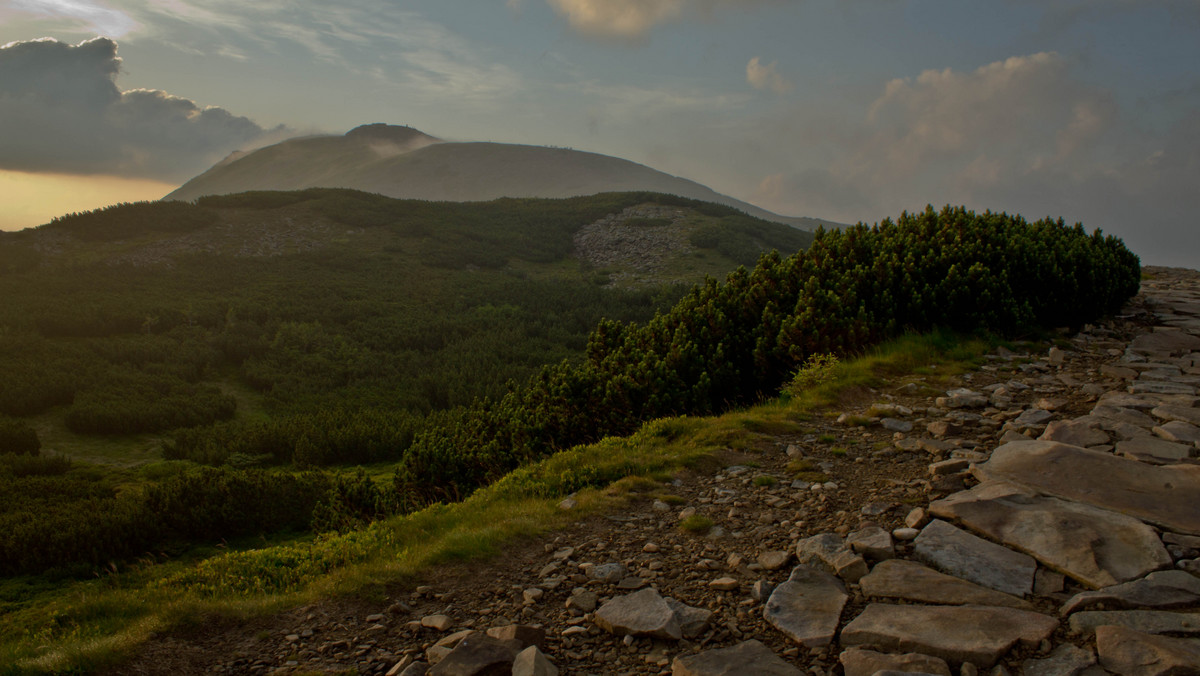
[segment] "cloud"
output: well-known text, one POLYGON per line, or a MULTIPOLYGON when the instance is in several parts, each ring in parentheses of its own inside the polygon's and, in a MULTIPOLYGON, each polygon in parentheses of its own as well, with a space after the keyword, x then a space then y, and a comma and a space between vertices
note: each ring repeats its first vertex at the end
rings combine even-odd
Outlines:
POLYGON ((68 20, 87 32, 116 37, 120 37, 135 29, 138 25, 137 21, 124 12, 110 8, 101 3, 84 0, 12 0, 9 4, 13 10, 37 16, 68 20))
POLYGON ((1110 92, 1077 75, 1071 62, 1052 52, 1009 57, 971 70, 937 69, 887 82, 859 115, 815 118, 795 109, 787 122, 780 120, 770 132, 802 149, 790 170, 764 177, 754 194, 763 206, 780 212, 813 214, 841 221, 874 220, 930 205, 963 204, 971 208, 1020 213, 1030 218, 1057 216, 1120 236, 1149 262, 1196 266, 1199 262, 1193 217, 1200 207, 1200 119, 1200 106, 1180 111, 1171 124, 1143 129, 1110 92))
MULTIPOLYGON (((0 48, 0 169, 27 171, 165 178, 186 178, 233 150, 269 139, 268 132, 250 120, 216 107, 201 107, 193 101, 156 90, 140 89, 121 92, 115 82, 121 66, 116 42, 107 38, 97 38, 72 45, 49 39, 11 43, 0 48)), ((270 132, 278 136, 287 132, 283 128, 270 132)))
POLYGON ((771 3, 779 0, 545 0, 555 11, 566 17, 571 28, 588 36, 629 41, 641 39, 657 25, 680 19, 690 14, 707 16, 717 9, 742 10, 751 5, 771 3))
POLYGON ((756 56, 749 60, 746 69, 747 80, 754 88, 762 90, 770 90, 777 94, 784 94, 789 92, 794 88, 794 84, 777 71, 777 62, 773 62, 768 65, 762 65, 760 58, 756 56))

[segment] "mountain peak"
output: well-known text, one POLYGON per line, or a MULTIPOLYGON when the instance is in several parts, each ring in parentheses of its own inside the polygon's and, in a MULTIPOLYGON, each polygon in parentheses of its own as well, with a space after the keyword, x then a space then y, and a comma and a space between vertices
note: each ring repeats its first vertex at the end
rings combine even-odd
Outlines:
POLYGON ((411 127, 381 123, 375 123, 357 126, 345 134, 345 138, 373 142, 386 142, 398 144, 408 144, 414 141, 427 140, 435 142, 439 140, 411 127))

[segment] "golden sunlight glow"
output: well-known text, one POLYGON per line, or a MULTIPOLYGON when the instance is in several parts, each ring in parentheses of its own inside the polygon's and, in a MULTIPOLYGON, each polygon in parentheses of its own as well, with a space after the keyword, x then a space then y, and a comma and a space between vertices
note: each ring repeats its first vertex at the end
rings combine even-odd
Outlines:
POLYGON ((176 188, 177 184, 144 179, 129 179, 106 176, 85 176, 50 174, 38 174, 10 171, 0 171, 0 230, 17 230, 43 224, 55 217, 70 213, 100 208, 122 202, 157 200, 176 188))

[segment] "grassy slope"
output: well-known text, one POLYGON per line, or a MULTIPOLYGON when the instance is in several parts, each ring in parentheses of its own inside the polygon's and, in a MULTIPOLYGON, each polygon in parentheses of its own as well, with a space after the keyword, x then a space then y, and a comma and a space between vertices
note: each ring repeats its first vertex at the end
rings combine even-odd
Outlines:
POLYGON ((326 596, 369 593, 383 585, 400 584, 444 561, 485 559, 511 538, 546 532, 593 513, 618 508, 634 489, 644 491, 683 468, 712 468, 722 449, 751 449, 756 439, 802 426, 805 421, 885 378, 895 383, 923 373, 926 386, 966 369, 990 347, 981 341, 940 336, 908 336, 879 347, 864 357, 839 364, 827 381, 759 406, 713 418, 677 418, 652 421, 631 436, 572 449, 515 472, 458 504, 434 507, 344 535, 219 554, 193 562, 149 563, 94 581, 73 583, 61 588, 34 580, 8 580, 0 590, 3 595, 26 597, 0 617, 0 673, 43 673, 74 669, 83 671, 118 662, 151 634, 212 616, 241 617, 274 612, 326 596), (555 507, 564 494, 577 493, 578 508, 567 513, 555 507))

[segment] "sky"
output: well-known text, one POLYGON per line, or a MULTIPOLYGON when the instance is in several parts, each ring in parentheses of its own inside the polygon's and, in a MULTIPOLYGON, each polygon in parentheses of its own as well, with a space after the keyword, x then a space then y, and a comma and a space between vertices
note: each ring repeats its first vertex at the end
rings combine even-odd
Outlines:
POLYGON ((933 204, 1058 218, 1122 237, 1144 263, 1200 268, 1200 0, 339 0, 0 0, 0 229, 31 227, 60 214, 126 201, 157 199, 234 150, 252 149, 298 135, 344 132, 363 123, 410 125, 445 140, 492 141, 568 147, 622 157, 686 178, 784 215, 870 223, 933 204))

